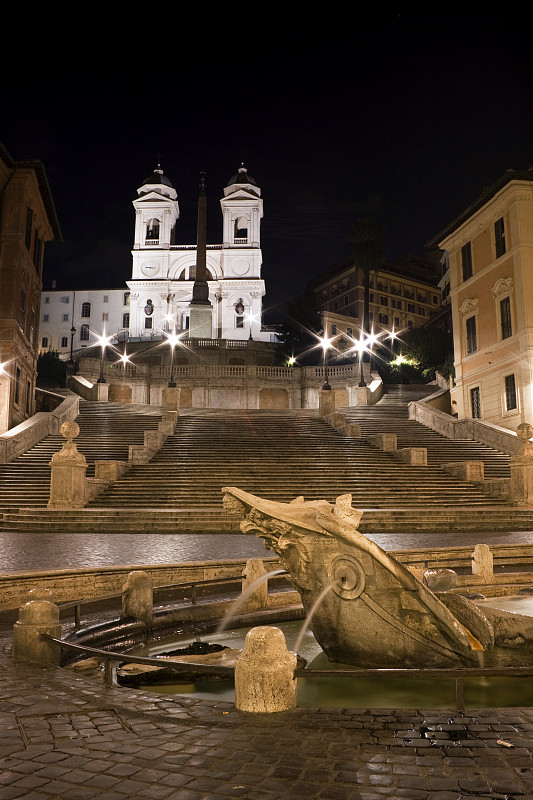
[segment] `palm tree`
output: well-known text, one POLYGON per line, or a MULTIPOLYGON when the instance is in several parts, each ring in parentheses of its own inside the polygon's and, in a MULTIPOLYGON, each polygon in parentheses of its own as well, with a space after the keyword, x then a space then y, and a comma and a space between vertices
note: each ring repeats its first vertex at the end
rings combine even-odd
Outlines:
MULTIPOLYGON (((384 231, 374 218, 357 218, 353 226, 351 240, 354 245, 352 253, 356 267, 361 268, 363 276, 364 294, 363 327, 364 334, 370 334, 369 313, 369 294, 370 272, 378 270, 385 257, 384 231)), ((361 386, 365 386, 362 367, 363 358, 361 353, 361 386)))

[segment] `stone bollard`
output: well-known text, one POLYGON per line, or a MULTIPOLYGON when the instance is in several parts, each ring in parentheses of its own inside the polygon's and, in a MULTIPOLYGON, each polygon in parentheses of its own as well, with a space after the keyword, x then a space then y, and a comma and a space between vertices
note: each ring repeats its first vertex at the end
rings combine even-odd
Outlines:
POLYGON ((361 425, 353 423, 347 423, 345 431, 345 436, 353 438, 361 438, 361 425))
POLYGON ((13 645, 12 656, 15 661, 38 664, 43 666, 52 665, 56 666, 60 664, 61 647, 40 639, 41 634, 47 634, 55 638, 61 638, 61 625, 59 621, 59 610, 53 601, 50 590, 36 588, 29 592, 30 600, 19 608, 19 618, 13 628, 13 645))
POLYGON ((122 615, 128 617, 132 617, 143 622, 147 628, 151 628, 153 616, 153 585, 151 577, 145 571, 135 571, 129 573, 127 580, 122 589, 122 615))
POLYGON ((335 392, 331 389, 323 389, 319 391, 319 415, 321 418, 329 415, 335 412, 335 392))
POLYGON ((268 626, 260 626, 250 630, 246 636, 244 648, 235 659, 235 707, 243 711, 268 713, 289 710, 296 707, 296 689, 297 683, 293 676, 297 661, 297 655, 288 651, 283 633, 279 628, 268 626))
POLYGON ((510 498, 512 502, 521 505, 533 505, 533 442, 530 441, 533 434, 533 427, 527 423, 522 423, 517 428, 517 436, 520 441, 520 445, 518 451, 510 458, 510 471, 511 475, 510 488, 510 498))
POLYGON ((108 391, 108 402, 117 402, 125 404, 130 404, 132 401, 132 389, 129 385, 122 383, 118 384, 110 384, 108 391))
POLYGON ((245 610, 253 610, 266 608, 268 603, 268 581, 260 579, 267 574, 262 559, 251 559, 247 560, 244 571, 244 580, 242 584, 242 594, 244 595, 252 589, 254 583, 261 581, 251 592, 244 605, 245 610))
POLYGON ((488 545, 486 544, 477 544, 474 549, 472 561, 472 574, 477 576, 485 583, 491 583, 493 579, 493 556, 488 545))
POLYGON ((158 424, 158 431, 165 435, 165 436, 174 435, 178 421, 179 413, 178 411, 163 411, 161 420, 158 424))
POLYGON ((51 469, 50 494, 48 508, 83 508, 87 502, 87 482, 86 475, 87 463, 84 455, 78 452, 76 445, 72 440, 79 435, 79 425, 73 421, 65 421, 61 427, 61 433, 67 440, 60 451, 54 454, 49 464, 51 469))

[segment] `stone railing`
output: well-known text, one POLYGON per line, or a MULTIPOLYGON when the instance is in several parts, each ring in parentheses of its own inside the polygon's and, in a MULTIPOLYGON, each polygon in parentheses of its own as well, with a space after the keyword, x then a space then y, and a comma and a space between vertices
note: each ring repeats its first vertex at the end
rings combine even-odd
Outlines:
POLYGON ((0 463, 7 463, 26 451, 42 440, 45 436, 59 432, 62 424, 67 421, 73 420, 79 415, 79 397, 72 396, 65 399, 51 412, 39 412, 27 420, 15 427, 0 436, 0 463))

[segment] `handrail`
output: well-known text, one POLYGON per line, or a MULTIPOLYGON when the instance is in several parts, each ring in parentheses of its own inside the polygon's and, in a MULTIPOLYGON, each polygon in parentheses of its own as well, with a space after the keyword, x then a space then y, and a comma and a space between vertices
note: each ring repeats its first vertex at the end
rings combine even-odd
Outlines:
POLYGON ((76 651, 103 659, 105 663, 105 681, 108 686, 113 684, 113 675, 112 666, 115 661, 122 661, 128 663, 136 663, 167 668, 177 671, 190 671, 192 667, 196 673, 209 674, 214 672, 231 676, 235 673, 233 667, 222 665, 218 666, 197 664, 189 662, 165 661, 161 659, 130 655, 91 647, 83 645, 78 645, 61 640, 41 632, 40 638, 44 641, 54 644, 62 648, 76 651))
MULTIPOLYGON (((386 678, 411 677, 454 678, 456 687, 456 711, 465 711, 464 696, 464 679, 470 677, 533 677, 533 666, 522 667, 470 667, 448 668, 352 668, 339 670, 295 668, 293 678, 332 678, 379 677, 386 678)), ((208 665, 191 662, 170 661, 147 657, 137 656, 75 644, 41 633, 40 638, 57 646, 104 659, 105 681, 108 686, 113 684, 113 663, 119 661, 167 668, 179 672, 195 671, 200 674, 223 674, 229 676, 234 675, 234 667, 222 665, 208 665)))

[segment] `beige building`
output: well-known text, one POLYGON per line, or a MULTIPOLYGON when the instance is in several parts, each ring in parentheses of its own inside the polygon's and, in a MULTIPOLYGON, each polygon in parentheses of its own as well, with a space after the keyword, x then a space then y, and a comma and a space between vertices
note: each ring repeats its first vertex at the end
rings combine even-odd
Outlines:
MULTIPOLYGON (((427 322, 430 317, 441 309, 441 292, 437 285, 439 277, 436 267, 421 259, 406 259, 397 262, 384 265, 376 272, 370 273, 370 325, 376 334, 385 331, 397 332, 427 322)), ((364 294, 363 271, 355 266, 353 259, 331 267, 309 283, 309 289, 313 292, 317 306, 321 313, 331 320, 335 330, 327 329, 328 336, 344 333, 358 340, 360 330, 363 326, 363 306, 364 294), (342 317, 350 317, 345 326, 342 322, 342 317), (338 314, 341 318, 335 320, 338 314)))
POLYGON ((35 390, 39 316, 44 244, 52 240, 62 240, 43 163, 37 160, 15 161, 0 143, 0 286, 2 301, 0 311, 0 434, 31 417, 35 409, 35 390))
POLYGON ((480 418, 513 430, 523 421, 533 422, 533 169, 523 172, 509 170, 429 244, 438 246, 445 251, 449 273, 448 283, 452 308, 455 359, 455 387, 452 391, 452 407, 460 418, 471 417, 480 418))

